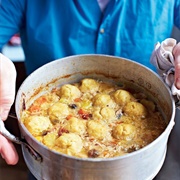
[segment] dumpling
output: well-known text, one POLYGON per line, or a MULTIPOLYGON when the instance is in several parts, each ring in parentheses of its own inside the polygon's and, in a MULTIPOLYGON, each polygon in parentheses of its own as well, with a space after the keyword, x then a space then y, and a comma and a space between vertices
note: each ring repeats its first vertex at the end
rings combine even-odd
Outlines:
POLYGON ((147 111, 145 107, 145 105, 144 107, 141 103, 137 102, 130 102, 128 103, 124 106, 123 111, 126 115, 133 116, 141 117, 142 118, 146 117, 147 113, 147 111))
POLYGON ((100 93, 104 93, 108 94, 114 91, 115 89, 114 85, 113 87, 112 84, 108 84, 108 83, 101 82, 100 84, 99 91, 100 93))
POLYGON ((74 133, 63 133, 60 137, 56 139, 55 144, 59 148, 67 152, 69 155, 74 154, 75 154, 81 151, 83 147, 83 142, 80 136, 74 133))
POLYGON ((99 89, 99 84, 100 86, 99 82, 95 81, 97 80, 91 79, 85 78, 87 79, 83 79, 81 82, 81 86, 78 88, 82 91, 80 92, 87 93, 85 92, 96 93, 99 89))
POLYGON ((48 117, 43 116, 33 115, 34 116, 30 116, 25 119, 24 123, 26 127, 33 136, 39 136, 43 134, 43 132, 48 130, 48 128, 52 127, 52 126, 51 122, 48 117))
POLYGON ((102 108, 98 108, 95 110, 94 111, 92 115, 93 117, 93 119, 98 120, 103 120, 109 122, 118 118, 116 118, 115 110, 111 108, 107 107, 103 107, 105 108, 100 109, 102 108))
POLYGON ((42 139, 43 144, 50 148, 52 148, 55 144, 55 140, 56 140, 58 136, 57 132, 49 132, 51 133, 47 133, 44 137, 43 135, 43 141, 42 139))
POLYGON ((84 134, 86 131, 86 121, 82 120, 77 119, 79 118, 73 117, 69 119, 66 126, 65 125, 65 129, 66 129, 70 132, 78 134, 84 134))
POLYGON ((58 92, 58 96, 59 95, 61 99, 73 100, 77 98, 80 98, 81 94, 81 92, 78 88, 78 87, 75 86, 70 84, 66 84, 62 86, 58 92))
POLYGON ((114 108, 116 105, 116 103, 112 100, 110 95, 106 94, 97 94, 93 99, 93 105, 96 106, 103 107, 107 107, 114 108))
POLYGON ((116 91, 115 92, 113 95, 115 101, 118 105, 123 106, 131 101, 135 99, 132 94, 131 95, 128 91, 121 89, 120 89, 116 91))
POLYGON ((121 123, 114 127, 112 134, 114 138, 119 139, 123 139, 130 140, 134 137, 135 133, 135 127, 133 125, 124 123, 121 123))
POLYGON ((64 121, 64 117, 65 119, 69 114, 69 109, 67 104, 64 104, 60 102, 56 102, 55 104, 51 106, 48 110, 49 117, 52 123, 55 124, 53 123, 58 123, 64 121))
POLYGON ((93 137, 101 140, 108 137, 109 135, 109 129, 106 123, 102 121, 92 120, 91 120, 87 122, 87 131, 90 137, 93 137))

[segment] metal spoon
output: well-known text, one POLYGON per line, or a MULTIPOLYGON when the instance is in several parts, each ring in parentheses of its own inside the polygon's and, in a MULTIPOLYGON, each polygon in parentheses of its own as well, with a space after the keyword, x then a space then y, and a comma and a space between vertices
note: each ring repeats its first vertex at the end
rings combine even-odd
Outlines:
POLYGON ((0 133, 9 140, 17 144, 23 144, 23 142, 17 137, 16 137, 9 132, 5 127, 3 120, 2 120, 0 116, 0 133))

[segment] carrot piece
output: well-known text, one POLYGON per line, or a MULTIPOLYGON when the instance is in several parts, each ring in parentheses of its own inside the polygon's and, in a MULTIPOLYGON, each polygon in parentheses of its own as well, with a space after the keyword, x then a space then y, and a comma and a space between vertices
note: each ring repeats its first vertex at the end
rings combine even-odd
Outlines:
POLYGON ((78 113, 81 118, 86 120, 92 116, 93 115, 87 112, 82 109, 81 108, 78 112, 78 113))
POLYGON ((74 99, 74 102, 80 102, 81 100, 81 98, 78 98, 74 99))
POLYGON ((41 97, 37 99, 37 103, 40 104, 42 104, 47 101, 46 97, 42 96, 41 97))
POLYGON ((73 116, 74 115, 70 114, 65 118, 68 120, 72 118, 73 116))
POLYGON ((81 108, 78 112, 78 114, 80 114, 81 115, 87 113, 82 109, 81 108))
POLYGON ((39 105, 32 105, 29 110, 31 112, 39 111, 40 109, 39 105))

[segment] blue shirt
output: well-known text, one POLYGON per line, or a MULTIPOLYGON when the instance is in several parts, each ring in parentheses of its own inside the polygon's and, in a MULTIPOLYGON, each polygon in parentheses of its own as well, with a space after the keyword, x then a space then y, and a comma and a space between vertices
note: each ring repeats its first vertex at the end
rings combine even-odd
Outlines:
POLYGON ((170 37, 173 25, 175 25, 180 29, 180 0, 111 0, 106 7, 106 9, 102 12, 96 0, 7 0, 1 2, 0 11, 0 50, 13 34, 20 32, 23 47, 25 55, 25 62, 28 74, 44 64, 56 59, 77 54, 108 54, 128 58, 141 63, 151 68, 154 68, 150 63, 150 57, 155 44, 158 41, 162 41, 166 38, 170 37))

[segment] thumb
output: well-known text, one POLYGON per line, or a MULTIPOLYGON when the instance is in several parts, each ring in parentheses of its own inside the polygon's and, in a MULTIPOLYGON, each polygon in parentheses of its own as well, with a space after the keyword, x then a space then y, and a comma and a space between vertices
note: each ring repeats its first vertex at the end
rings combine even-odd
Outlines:
POLYGON ((14 101, 15 94, 15 90, 16 72, 15 67, 11 60, 10 60, 6 57, 0 53, 0 115, 3 120, 5 120, 7 117, 10 109, 14 101))
POLYGON ((5 159, 6 163, 10 165, 10 164, 13 165, 17 163, 19 159, 18 154, 13 144, 13 143, 8 140, 3 136, 0 133, 0 153, 3 159, 5 159))

